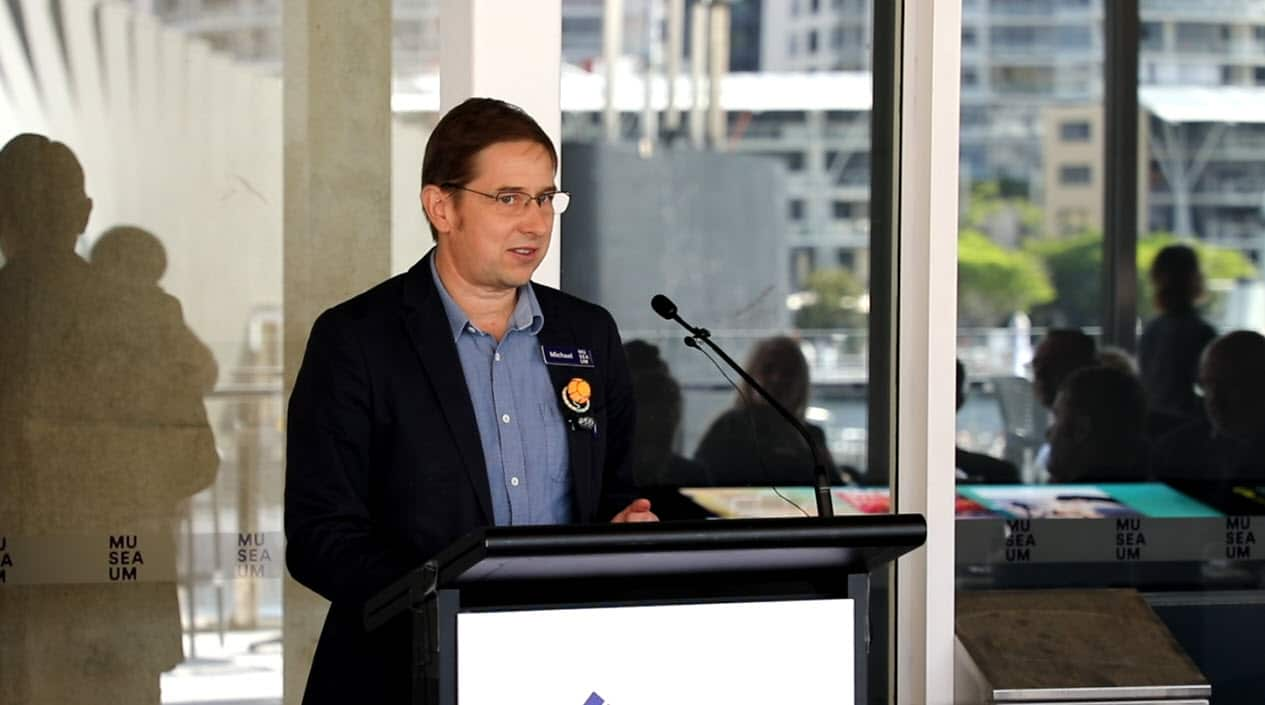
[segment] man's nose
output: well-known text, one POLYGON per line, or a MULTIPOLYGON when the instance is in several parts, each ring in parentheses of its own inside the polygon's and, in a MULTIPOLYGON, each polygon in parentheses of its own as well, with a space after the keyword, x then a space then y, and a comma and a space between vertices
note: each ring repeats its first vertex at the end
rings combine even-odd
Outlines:
POLYGON ((526 230, 535 234, 544 235, 552 231, 554 216, 551 205, 543 205, 538 201, 529 201, 527 205, 523 216, 526 223, 526 230))

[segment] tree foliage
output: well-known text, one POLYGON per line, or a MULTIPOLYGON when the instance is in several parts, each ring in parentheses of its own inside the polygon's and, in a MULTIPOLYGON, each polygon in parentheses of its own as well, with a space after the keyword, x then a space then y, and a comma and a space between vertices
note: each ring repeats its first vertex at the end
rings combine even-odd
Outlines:
POLYGON ((1043 210, 1028 199, 1026 192, 994 180, 976 182, 972 186, 965 207, 961 210, 960 228, 996 235, 998 230, 1012 230, 1019 239, 1040 234, 1044 221, 1043 210))
POLYGON ((1023 248, 1043 262, 1052 282, 1056 295, 1031 311, 1033 323, 1039 326, 1092 326, 1101 323, 1102 283, 1102 238, 1099 232, 1090 232, 1074 237, 1030 239, 1023 248))
POLYGON ((852 272, 839 268, 823 268, 810 273, 805 282, 806 289, 811 295, 811 302, 796 311, 794 323, 799 329, 812 329, 863 328, 867 325, 867 313, 864 301, 865 287, 852 272))
POLYGON ((990 326, 1002 324, 1009 315, 1017 311, 1028 311, 1035 305, 1051 301, 1056 293, 1040 260, 1031 253, 1001 247, 976 230, 964 229, 959 232, 958 249, 958 297, 959 325, 990 326))
MULTIPOLYGON (((1058 295, 1054 300, 1034 310, 1033 318, 1036 325, 1085 326, 1097 325, 1101 322, 1103 261, 1101 232, 1089 232, 1070 238, 1029 240, 1024 248, 1044 260, 1058 295)), ((1248 259, 1239 251, 1191 240, 1182 241, 1168 233, 1153 233, 1139 239, 1137 250, 1138 292, 1138 315, 1144 319, 1154 316, 1148 271, 1157 253, 1165 246, 1183 241, 1197 251, 1206 280, 1210 282, 1229 281, 1256 276, 1256 270, 1248 259)))

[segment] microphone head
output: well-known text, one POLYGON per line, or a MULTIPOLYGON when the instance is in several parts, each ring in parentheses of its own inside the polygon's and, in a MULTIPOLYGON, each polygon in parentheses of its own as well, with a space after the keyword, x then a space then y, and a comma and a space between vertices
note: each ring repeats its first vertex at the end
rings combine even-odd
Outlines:
POLYGON ((658 294, 652 297, 651 304, 652 309, 659 315, 665 319, 671 320, 677 315, 677 307, 669 298, 661 294, 658 294))

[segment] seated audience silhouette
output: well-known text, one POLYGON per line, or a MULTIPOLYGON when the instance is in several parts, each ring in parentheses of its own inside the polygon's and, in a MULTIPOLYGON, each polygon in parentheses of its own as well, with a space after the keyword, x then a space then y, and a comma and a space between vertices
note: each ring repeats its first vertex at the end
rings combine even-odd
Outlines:
MULTIPOLYGON (((1017 468, 1009 462, 989 455, 969 451, 959 447, 955 447, 955 463, 958 484, 976 483, 1011 484, 1019 482, 1019 473, 1017 468)), ((957 391, 956 396, 956 410, 960 411, 966 401, 967 387, 967 380, 964 366, 959 359, 956 364, 957 391)))
POLYGON ((1120 482, 1141 481, 1147 478, 1144 434, 1146 411, 1145 395, 1136 377, 1115 367, 1098 366, 1077 370, 1064 380, 1054 403, 1054 420, 1048 432, 1050 448, 1048 468, 1052 482, 1120 482))
MULTIPOLYGON (((1033 392, 1038 402, 1047 410, 1052 410, 1058 392, 1064 380, 1075 371, 1099 364, 1094 339, 1077 329, 1051 329, 1036 347, 1031 364, 1033 373, 1033 392)), ((1034 461, 1038 469, 1048 471, 1050 449, 1048 441, 1038 448, 1034 461)))
POLYGON ((1229 485, 1239 482, 1259 482, 1265 480, 1265 337, 1253 331, 1235 331, 1215 340, 1205 351, 1199 371, 1199 383, 1203 392, 1206 417, 1194 420, 1164 436, 1156 445, 1153 460, 1157 476, 1166 480, 1195 480, 1206 484, 1229 485))
POLYGON ((1202 414, 1201 406, 1194 390, 1202 350, 1216 337, 1215 330, 1201 318, 1195 306, 1204 292, 1204 283, 1196 252, 1186 245, 1171 245, 1159 251, 1150 270, 1154 303, 1160 314, 1146 325, 1139 340, 1139 361, 1142 383, 1154 412, 1179 419, 1196 418, 1202 414))
POLYGON ((1051 329, 1038 345, 1032 360, 1032 367, 1034 379, 1034 391, 1039 402, 1048 409, 1052 409, 1058 392, 1064 380, 1078 370, 1098 364, 1095 343, 1091 337, 1077 329, 1051 329))
POLYGON ((1135 358, 1128 352, 1120 348, 1112 346, 1105 346, 1100 349, 1096 357, 1097 365, 1114 368, 1131 375, 1137 378, 1139 371, 1135 358))
POLYGON ((634 478, 639 487, 665 487, 706 486, 711 484, 702 465, 679 455, 674 450, 682 414, 682 394, 680 388, 660 354, 658 346, 639 340, 631 340, 624 345, 637 404, 637 416, 632 458, 634 478))
MULTIPOLYGON (((705 466, 716 485, 812 485, 814 480, 814 457, 821 459, 833 479, 839 478, 826 446, 825 434, 820 427, 805 423, 813 442, 811 451, 798 432, 744 381, 733 406, 720 415, 707 430, 695 453, 695 459, 705 466)), ((806 360, 797 342, 789 337, 772 337, 758 343, 747 362, 746 369, 783 407, 802 421, 807 407, 809 392, 809 372, 806 360)))

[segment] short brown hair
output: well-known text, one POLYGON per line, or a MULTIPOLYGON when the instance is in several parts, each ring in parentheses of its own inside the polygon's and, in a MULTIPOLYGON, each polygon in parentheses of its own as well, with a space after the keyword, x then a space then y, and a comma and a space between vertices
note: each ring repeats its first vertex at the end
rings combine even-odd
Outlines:
MULTIPOLYGON (((473 178, 473 164, 476 155, 487 147, 498 143, 518 141, 534 142, 546 148, 556 169, 559 159, 553 142, 536 121, 521 108, 501 100, 490 98, 470 98, 455 107, 442 117, 429 137, 425 150, 421 176, 421 186, 451 184, 464 185, 473 178)), ((432 236, 437 238, 437 232, 431 224, 432 236)))

